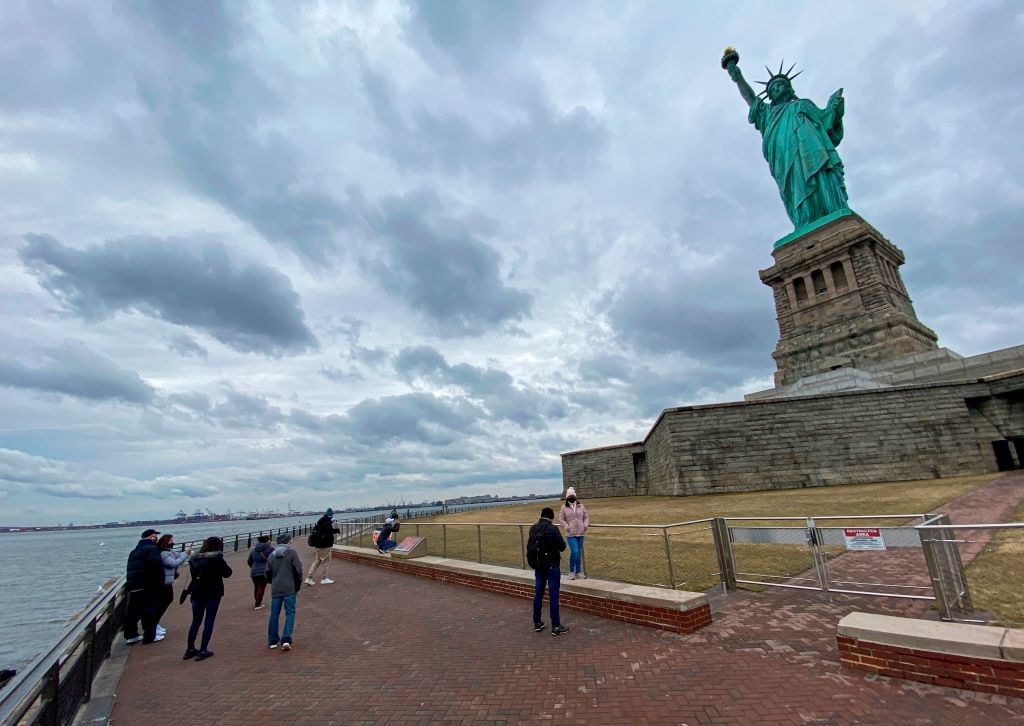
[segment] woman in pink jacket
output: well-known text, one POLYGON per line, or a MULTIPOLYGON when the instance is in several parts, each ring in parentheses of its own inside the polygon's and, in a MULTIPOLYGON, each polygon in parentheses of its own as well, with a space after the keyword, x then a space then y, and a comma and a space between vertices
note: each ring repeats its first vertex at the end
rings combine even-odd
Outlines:
POLYGON ((566 489, 565 502, 561 508, 559 516, 560 523, 564 528, 567 542, 570 548, 569 567, 572 580, 586 577, 582 570, 582 551, 585 531, 589 528, 589 518, 586 508, 578 499, 573 486, 566 489))

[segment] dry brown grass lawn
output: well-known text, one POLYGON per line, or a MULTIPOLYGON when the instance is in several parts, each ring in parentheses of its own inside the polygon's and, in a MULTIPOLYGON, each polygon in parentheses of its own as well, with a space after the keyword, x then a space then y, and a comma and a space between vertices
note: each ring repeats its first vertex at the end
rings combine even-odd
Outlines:
MULTIPOLYGON (((1024 529, 999 530, 978 556, 967 567, 967 580, 974 607, 979 610, 995 613, 1003 624, 1018 627, 1024 626, 1024 556, 1024 529)), ((1009 519, 1014 522, 1024 522, 1024 502, 1020 502, 1009 519)))
MULTIPOLYGON (((914 515, 942 511, 944 504, 994 479, 998 474, 952 478, 684 497, 623 497, 584 499, 593 525, 624 524, 646 526, 624 529, 593 527, 586 538, 586 568, 590 574, 600 578, 700 591, 719 585, 717 558, 709 525, 698 524, 663 530, 661 526, 716 517, 759 517, 764 524, 803 527, 803 522, 771 522, 772 517, 914 515), (672 573, 665 555, 665 531, 669 533, 672 573)), ((525 568, 523 551, 528 527, 536 521, 543 505, 558 510, 559 502, 534 502, 411 520, 403 525, 401 535, 421 534, 427 538, 428 553, 525 568), (440 523, 449 525, 443 539, 440 523)), ((1020 584, 1024 579, 1024 533, 1017 531, 999 536, 967 570, 976 607, 992 611, 1011 622, 1024 623, 1024 597, 1020 597, 1020 584)), ((733 550, 740 570, 770 578, 787 578, 806 571, 812 566, 806 545, 735 544, 733 550)), ((895 525, 894 520, 862 520, 843 524, 895 525)), ((1017 522, 1024 518, 1024 504, 1014 515, 1017 522)))
MULTIPOLYGON (((995 478, 997 474, 905 482, 892 482, 772 491, 693 496, 689 497, 641 496, 583 499, 593 523, 660 525, 716 517, 756 516, 760 517, 799 516, 918 514, 937 510, 945 503, 995 478)), ((534 523, 544 503, 532 503, 504 506, 492 509, 458 513, 418 521, 459 522, 534 523)), ((557 511, 558 504, 549 505, 557 511)))

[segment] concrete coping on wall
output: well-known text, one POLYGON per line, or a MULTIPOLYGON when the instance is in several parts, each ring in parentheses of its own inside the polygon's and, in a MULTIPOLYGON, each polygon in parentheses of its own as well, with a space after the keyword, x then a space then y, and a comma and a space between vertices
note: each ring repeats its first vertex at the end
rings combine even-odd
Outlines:
POLYGON ((1009 628, 958 623, 929 621, 859 612, 853 612, 841 619, 837 628, 837 635, 870 643, 957 656, 1024 662, 1024 630, 1009 628))
MULTIPOLYGON (((560 591, 598 598, 668 609, 683 612, 705 605, 710 605, 708 597, 700 593, 589 578, 574 580, 562 577, 560 591)), ((424 556, 413 559, 402 559, 403 567, 441 570, 533 587, 534 582, 534 571, 497 565, 433 556, 424 556)), ((335 551, 388 561, 393 558, 365 548, 340 545, 334 545, 335 551)))

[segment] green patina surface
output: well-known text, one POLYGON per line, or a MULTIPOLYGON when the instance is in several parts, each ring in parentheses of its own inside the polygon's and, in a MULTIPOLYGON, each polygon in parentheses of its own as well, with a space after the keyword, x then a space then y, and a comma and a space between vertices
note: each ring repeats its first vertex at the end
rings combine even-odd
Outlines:
POLYGON ((812 228, 814 224, 849 214, 844 168, 836 149, 844 136, 843 121, 845 103, 842 88, 833 93, 823 109, 807 99, 798 97, 791 82, 799 73, 790 76, 791 68, 784 72, 781 65, 776 73, 768 69, 769 77, 762 93, 755 93, 743 76, 738 66, 739 54, 732 48, 727 48, 721 64, 735 83, 749 108, 748 120, 762 135, 762 152, 777 186, 788 215, 794 226, 794 233, 776 242, 775 249, 812 228))
POLYGON ((844 208, 835 211, 808 224, 801 227, 777 240, 774 244, 773 249, 776 250, 797 239, 808 233, 820 228, 840 218, 854 214, 854 212, 848 208, 844 208))

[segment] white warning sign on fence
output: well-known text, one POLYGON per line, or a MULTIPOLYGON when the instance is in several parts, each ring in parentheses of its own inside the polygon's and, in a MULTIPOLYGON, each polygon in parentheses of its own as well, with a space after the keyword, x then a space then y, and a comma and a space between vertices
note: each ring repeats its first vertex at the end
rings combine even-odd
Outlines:
POLYGON ((879 528, 844 528, 844 539, 847 550, 886 550, 885 543, 879 528))

